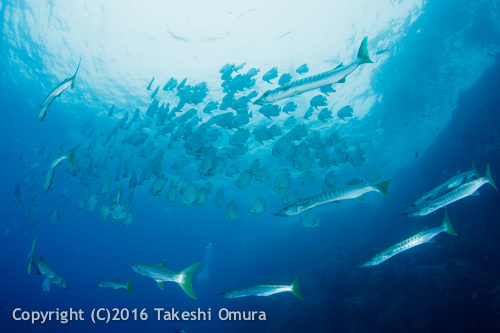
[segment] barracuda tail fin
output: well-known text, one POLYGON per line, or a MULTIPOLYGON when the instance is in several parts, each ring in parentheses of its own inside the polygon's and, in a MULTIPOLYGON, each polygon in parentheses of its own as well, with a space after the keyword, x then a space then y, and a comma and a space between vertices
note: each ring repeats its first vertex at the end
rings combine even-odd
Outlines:
POLYGON ((379 189, 381 194, 385 196, 385 197, 389 197, 388 194, 388 189, 390 185, 393 181, 393 179, 389 179, 389 180, 384 181, 376 185, 379 189))
POLYGON ((303 298, 300 292, 299 285, 300 280, 302 273, 299 273, 299 274, 291 284, 292 289, 291 292, 294 295, 300 299, 303 300, 303 298))
POLYGON ((133 278, 127 282, 126 287, 127 291, 132 295, 135 296, 131 288, 131 285, 133 281, 136 278, 133 278))
POLYGON ((70 150, 67 154, 67 158, 68 162, 72 165, 75 165, 74 154, 76 150, 80 145, 77 146, 70 150))
POLYGON ((444 231, 452 235, 457 236, 459 236, 458 235, 451 224, 448 214, 448 212, 449 211, 445 210, 445 216, 444 216, 442 225, 445 227, 444 231))
POLYGON ((34 240, 35 241, 33 241, 31 250, 29 256, 28 255, 29 261, 28 270, 28 274, 30 274, 32 262, 33 262, 33 257, 34 249, 37 238, 36 236, 34 240))
POLYGON ((191 297, 194 299, 197 299, 192 288, 192 278, 195 272, 203 263, 203 261, 194 264, 181 271, 182 272, 178 273, 184 276, 184 281, 179 283, 180 287, 191 297))
POLYGON ((495 190, 497 190, 498 192, 498 190, 495 184, 491 175, 491 173, 489 163, 487 165, 487 170, 485 176, 486 179, 488 180, 489 184, 493 186, 495 190))
POLYGON ((74 82, 78 71, 81 63, 82 55, 80 57, 79 63, 76 70, 74 76, 73 74, 71 88, 72 90, 74 87, 74 82))
POLYGON ((357 57, 359 64, 369 63, 373 63, 373 62, 369 57, 367 46, 367 37, 365 37, 362 42, 359 49, 357 57))

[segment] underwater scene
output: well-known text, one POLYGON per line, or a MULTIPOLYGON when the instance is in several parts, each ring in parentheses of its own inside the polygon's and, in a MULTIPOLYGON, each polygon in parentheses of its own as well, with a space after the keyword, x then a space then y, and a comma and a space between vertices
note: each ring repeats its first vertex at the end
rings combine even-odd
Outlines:
POLYGON ((2 332, 99 332, 132 331, 185 333, 203 332, 500 332, 500 196, 497 190, 500 179, 500 2, 493 0, 257 1, 116 1, 1 1, 0 81, 0 168, 2 176, 0 222, 0 288, 2 332))

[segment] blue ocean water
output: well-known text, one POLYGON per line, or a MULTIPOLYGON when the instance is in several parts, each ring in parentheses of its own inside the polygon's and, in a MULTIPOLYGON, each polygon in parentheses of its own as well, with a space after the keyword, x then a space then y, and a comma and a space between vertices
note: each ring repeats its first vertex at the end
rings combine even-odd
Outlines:
MULTIPOLYGON (((287 332, 498 331, 498 277, 500 258, 496 224, 499 215, 498 194, 488 183, 479 190, 480 196, 468 197, 448 206, 449 217, 459 236, 438 235, 435 243, 418 246, 371 268, 357 267, 377 253, 427 228, 439 226, 445 213, 442 209, 423 217, 406 217, 401 213, 420 196, 461 171, 469 171, 473 160, 482 175, 488 162, 495 181, 500 173, 499 149, 500 27, 498 5, 495 1, 389 2, 308 2, 307 8, 257 2, 250 4, 229 4, 225 2, 180 4, 148 2, 144 5, 114 3, 18 2, 2 2, 1 76, 0 169, 4 175, 0 195, 3 205, 0 215, 1 316, 5 331, 125 331, 208 332, 287 332), (289 115, 264 118, 258 105, 247 104, 253 116, 243 128, 251 131, 239 158, 228 158, 223 171, 203 178, 198 170, 206 151, 191 155, 186 152, 191 133, 218 114, 239 111, 230 107, 205 114, 202 110, 209 101, 221 103, 226 96, 219 71, 226 63, 245 64, 232 78, 258 67, 254 85, 235 93, 234 99, 278 87, 279 76, 291 72, 293 80, 305 77, 294 70, 306 62, 311 76, 352 61, 365 35, 373 64, 362 65, 326 98, 334 117, 320 122, 317 111, 304 120, 311 98, 321 93, 318 89, 275 103, 282 108, 290 99, 299 106, 291 115, 306 126, 309 137, 300 141, 315 153, 313 132, 325 139, 335 131, 344 142, 326 152, 349 157, 345 161, 324 166, 313 152, 307 170, 298 170, 292 161, 275 157, 272 151, 277 139, 292 128, 284 124, 289 115), (368 170, 377 170, 380 180, 393 179, 388 198, 368 192, 364 202, 352 200, 324 205, 312 211, 322 221, 315 229, 302 225, 299 217, 280 217, 272 215, 284 207, 282 195, 275 190, 275 178, 284 167, 291 171, 291 188, 304 198, 322 191, 326 174, 333 171, 342 187, 355 177, 364 178, 368 170), (175 119, 167 121, 189 133, 169 147, 170 134, 156 137, 158 115, 146 115, 155 87, 160 86, 157 99, 172 109, 180 100, 176 92, 161 89, 171 76, 193 87, 205 81, 208 93, 199 104, 187 103, 176 116, 194 107, 200 122, 191 127, 175 119), (130 266, 137 262, 159 263, 163 259, 175 273, 199 261, 205 261, 193 277, 194 300, 174 283, 166 282, 162 291, 151 278, 135 273, 130 266), (200 187, 208 181, 214 186, 203 205, 183 205, 178 190, 175 203, 167 202, 168 184, 176 171, 200 187), (269 297, 220 298, 220 291, 266 283, 289 284, 300 273, 301 300, 288 293, 269 297), (52 285, 50 293, 42 290, 43 276, 27 275, 28 255, 36 236, 35 257, 41 256, 68 281, 69 290, 52 285), (14 309, 26 311, 84 310, 84 321, 34 323, 13 320, 14 309), (155 175, 128 191, 132 169, 139 179, 148 162, 163 149, 161 164, 168 183, 159 196, 149 192, 155 175), (149 319, 91 323, 92 309, 146 309, 149 319), (100 219, 101 206, 109 204, 114 188, 122 185, 121 204, 129 206, 133 221, 100 219), (44 121, 38 120, 39 105, 57 84, 74 73, 81 53, 82 61, 74 85, 53 102, 44 121), (183 311, 211 310, 211 321, 165 321, 156 319, 155 307, 183 311), (257 158, 271 176, 263 183, 253 180, 244 190, 237 187, 234 180, 257 158), (65 161, 56 170, 51 188, 44 194, 43 187, 51 161, 78 145, 75 168, 65 161), (218 311, 265 311, 266 321, 219 320, 218 311), (105 195, 96 195, 97 205, 91 213, 76 208, 87 188, 89 198, 98 192, 107 175, 113 180, 105 195), (139 156, 143 145, 132 146, 128 136, 139 126, 156 148, 148 158, 139 156), (123 282, 133 278, 133 295, 98 286, 99 281, 118 278, 123 282), (279 126, 283 134, 260 144, 252 132, 259 126, 279 126), (141 114, 129 129, 112 130, 127 113, 130 121, 137 107, 141 114), (265 198, 267 211, 257 217, 248 208, 258 197, 265 198), (224 213, 231 199, 238 204, 239 219, 229 222, 224 213), (354 116, 342 121, 335 113, 345 105, 353 106, 354 116), (280 75, 269 84, 261 77, 275 65, 280 75), (312 171, 315 181, 303 186, 298 180, 303 171, 312 171), (213 202, 218 188, 224 189, 224 205, 218 208, 213 202), (236 178, 226 177, 225 172, 233 164, 240 168, 236 178), (186 157, 186 165, 176 169, 171 164, 186 157), (127 173, 123 166, 132 154, 132 163, 127 173)), ((211 144, 218 149, 230 148, 229 138, 237 129, 211 124, 221 136, 211 144)))

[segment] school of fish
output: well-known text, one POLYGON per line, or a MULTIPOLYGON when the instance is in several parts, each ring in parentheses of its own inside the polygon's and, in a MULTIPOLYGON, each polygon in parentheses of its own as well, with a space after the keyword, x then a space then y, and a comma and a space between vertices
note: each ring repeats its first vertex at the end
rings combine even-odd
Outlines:
MULTIPOLYGON (((349 144, 349 138, 341 136, 334 126, 325 126, 320 130, 311 130, 307 123, 315 113, 319 123, 343 125, 356 116, 351 104, 328 108, 329 99, 346 81, 347 77, 363 65, 372 63, 368 50, 368 37, 361 41, 356 57, 347 65, 340 64, 329 71, 305 77, 310 68, 304 63, 293 73, 283 73, 278 80, 278 87, 263 92, 255 88, 261 69, 252 68, 243 73, 244 63, 240 65, 227 64, 220 69, 224 97, 218 101, 211 100, 207 83, 190 83, 187 77, 179 81, 172 77, 162 87, 152 78, 146 89, 152 101, 144 110, 121 110, 113 103, 107 113, 110 126, 104 128, 90 119, 83 126, 80 133, 84 139, 69 150, 62 141, 59 153, 48 152, 46 143, 37 151, 40 158, 29 170, 23 185, 17 183, 14 192, 16 199, 24 203, 26 193, 32 193, 31 204, 24 215, 29 230, 35 228, 38 198, 36 188, 37 168, 49 161, 42 192, 46 195, 54 191, 54 183, 65 182, 59 194, 68 206, 75 190, 80 192, 75 208, 97 216, 102 220, 133 227, 134 190, 139 187, 147 188, 152 196, 164 196, 166 204, 178 203, 188 207, 209 205, 224 208, 220 215, 231 221, 239 220, 243 209, 255 216, 269 215, 269 195, 279 196, 285 207, 275 212, 275 216, 299 216, 300 225, 310 228, 320 227, 320 216, 311 212, 318 207, 334 210, 334 203, 350 199, 365 200, 366 193, 375 192, 388 197, 392 179, 380 180, 382 174, 379 167, 365 165, 365 154, 358 144, 349 144), (345 165, 366 169, 364 179, 356 178, 341 187, 336 170, 345 165), (233 197, 234 193, 262 183, 270 185, 275 193, 263 192, 243 203, 233 197), (324 180, 323 191, 305 196, 292 186, 295 179, 306 189, 319 178, 324 180), (315 94, 310 100, 308 108, 299 107, 294 98, 307 92, 315 94), (289 166, 279 168, 262 162, 264 153, 274 156, 276 161, 289 166), (233 186, 213 187, 221 179, 230 180, 233 186), (288 117, 281 125, 274 120, 284 114, 288 117), (73 180, 71 185, 61 174, 65 170, 73 180), (273 148, 256 151, 271 141, 273 148), (254 119, 267 121, 253 127, 254 119), (160 104, 159 95, 171 101, 160 104), (196 177, 186 170, 197 172, 196 177)), ((479 188, 487 182, 496 189, 488 164, 486 174, 482 177, 473 165, 472 171, 460 173, 416 200, 403 214, 410 216, 424 216, 471 195, 476 195, 479 188)), ((164 282, 176 282, 190 298, 196 299, 191 280, 204 261, 197 262, 177 273, 166 268, 166 261, 157 264, 144 262, 131 263, 132 270, 140 275, 152 278, 162 290, 164 282)), ((441 226, 423 231, 382 251, 360 267, 376 266, 398 254, 422 244, 431 242, 440 232, 456 235, 447 213, 441 226)), ((272 296, 278 293, 289 292, 302 300, 299 288, 301 272, 290 285, 264 284, 229 290, 218 294, 225 299, 251 296, 272 296)), ((49 292, 51 283, 66 289, 69 283, 40 257, 34 257, 35 237, 29 257, 28 274, 34 266, 37 275, 46 275, 42 289, 49 292)), ((73 89, 82 60, 81 56, 76 71, 52 90, 40 106, 39 119, 49 121, 52 114, 61 111, 56 107, 49 112, 56 98, 69 88, 73 89)), ((98 286, 127 290, 132 296, 132 279, 122 282, 118 278, 97 282, 98 286)), ((271 84, 279 76, 277 66, 262 74, 259 86, 271 84)), ((64 205, 49 208, 50 222, 55 225, 63 219, 64 205)))

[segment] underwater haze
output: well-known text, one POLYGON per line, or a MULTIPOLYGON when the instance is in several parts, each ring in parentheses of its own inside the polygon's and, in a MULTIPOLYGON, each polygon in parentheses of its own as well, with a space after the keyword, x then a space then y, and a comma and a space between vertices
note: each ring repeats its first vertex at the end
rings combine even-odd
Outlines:
POLYGON ((0 169, 2 174, 0 224, 1 306, 2 332, 32 331, 111 332, 117 331, 208 332, 491 332, 500 330, 500 256, 499 197, 495 182, 500 183, 500 5, 496 0, 259 1, 32 1, 1 1, 0 81, 0 169), (174 311, 211 313, 210 318, 168 316, 174 311), (71 309, 83 314, 65 323, 62 313, 71 309), (106 323, 106 310, 120 315, 106 323), (104 320, 92 321, 99 308, 104 320), (54 311, 48 320, 34 319, 54 311))

